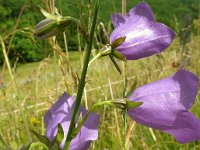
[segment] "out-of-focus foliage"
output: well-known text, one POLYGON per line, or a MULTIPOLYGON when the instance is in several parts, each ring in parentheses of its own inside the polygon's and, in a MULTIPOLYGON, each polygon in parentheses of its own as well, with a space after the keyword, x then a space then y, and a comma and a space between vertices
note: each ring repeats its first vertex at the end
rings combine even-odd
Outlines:
MULTIPOLYGON (((0 25, 0 33, 3 38, 7 48, 8 48, 9 42, 18 17, 24 4, 25 6, 24 11, 23 11, 19 21, 10 49, 9 58, 14 61, 18 58, 21 62, 25 62, 36 61, 40 60, 49 54, 51 50, 47 43, 47 42, 35 39, 32 34, 35 24, 45 17, 40 13, 38 5, 48 10, 49 6, 45 3, 50 1, 43 0, 0 0, 0 16, 1 20, 0 25)), ((172 28, 179 35, 183 35, 184 28, 188 28, 185 26, 192 25, 193 33, 199 34, 199 19, 200 0, 146 0, 152 9, 155 15, 156 20, 165 24, 172 28), (189 19, 184 19, 188 16, 192 17, 189 19), (186 20, 189 20, 189 22, 185 23, 186 20)), ((78 33, 82 32, 84 36, 81 35, 78 42, 77 30, 77 26, 74 24, 70 24, 66 30, 66 34, 69 50, 78 50, 78 44, 80 44, 82 49, 84 48, 84 41, 87 41, 87 32, 89 28, 88 24, 91 20, 92 11, 93 7, 93 0, 56 0, 55 5, 62 15, 69 15, 76 18, 81 18, 82 22, 86 23, 80 27, 83 29, 78 33)), ((121 13, 121 0, 102 0, 101 4, 99 20, 104 23, 106 28, 111 30, 110 15, 116 12, 121 13)), ((127 11, 141 1, 142 0, 127 0, 127 11)), ((64 48, 63 37, 61 33, 58 37, 60 45, 64 48)), ((0 65, 3 61, 3 57, 1 47, 0 50, 0 65)), ((189 32, 186 34, 189 35, 189 32)), ((189 39, 185 39, 186 41, 189 39)))
MULTIPOLYGON (((12 44, 10 46, 9 57, 12 63, 19 59, 19 61, 24 62, 38 61, 45 57, 45 51, 43 45, 42 47, 42 42, 36 43, 34 38, 32 34, 32 31, 36 22, 36 20, 38 20, 42 18, 42 16, 39 12, 38 4, 40 4, 39 0, 7 0, 0 0, 0 15, 1 19, 0 26, 0 33, 4 40, 7 50, 8 50, 9 45, 12 35, 14 29, 19 15, 22 10, 22 14, 17 25, 17 27, 12 40, 12 44)), ((2 64, 3 60, 2 50, 0 46, 0 64, 2 64)))

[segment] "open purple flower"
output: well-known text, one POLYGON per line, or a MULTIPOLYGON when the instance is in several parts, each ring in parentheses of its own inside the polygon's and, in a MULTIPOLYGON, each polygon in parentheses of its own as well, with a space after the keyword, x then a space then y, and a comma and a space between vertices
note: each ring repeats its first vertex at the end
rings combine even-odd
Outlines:
POLYGON ((157 129, 161 130, 170 134, 175 137, 177 141, 181 143, 185 143, 193 141, 200 139, 200 120, 194 116, 191 112, 188 111, 192 106, 195 100, 198 90, 198 78, 194 74, 183 69, 181 69, 172 76, 163 79, 143 86, 135 90, 135 91, 129 98, 129 100, 137 102, 143 102, 142 105, 134 109, 129 109, 128 113, 131 118, 137 122, 143 125, 157 129))
POLYGON ((155 22, 152 10, 151 9, 145 2, 142 2, 130 10, 127 16, 123 16, 119 14, 113 14, 112 17, 112 22, 115 28, 113 32, 111 33, 110 38, 110 42, 112 43, 119 38, 124 37, 126 37, 125 41, 118 47, 116 48, 119 52, 125 56, 127 60, 134 60, 152 55, 160 52, 167 48, 173 40, 175 36, 175 33, 169 28, 165 25, 161 23, 155 22))
MULTIPOLYGON (((65 138, 66 138, 72 115, 75 104, 75 100, 71 95, 71 98, 68 94, 64 93, 52 107, 46 114, 45 117, 46 131, 46 135, 52 143, 55 137, 57 132, 57 127, 60 123, 64 131, 64 138, 60 146, 62 149, 64 146, 65 138)), ((97 139, 98 137, 98 129, 99 117, 96 113, 91 113, 88 118, 83 125, 80 131, 70 144, 70 150, 84 150, 88 148, 91 142, 92 141, 97 139)), ((83 118, 87 112, 87 110, 82 107, 80 107, 79 113, 79 117, 81 113, 83 118)))

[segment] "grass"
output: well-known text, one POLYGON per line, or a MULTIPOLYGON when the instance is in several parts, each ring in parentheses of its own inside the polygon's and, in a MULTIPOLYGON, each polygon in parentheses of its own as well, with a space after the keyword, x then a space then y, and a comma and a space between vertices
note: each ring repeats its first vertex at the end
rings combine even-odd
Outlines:
MULTIPOLYGON (((32 140, 35 141, 34 135, 29 132, 29 129, 34 129, 41 133, 44 133, 44 128, 43 117, 45 113, 64 91, 66 91, 72 95, 76 95, 77 87, 78 77, 74 76, 73 72, 79 76, 80 76, 81 67, 80 58, 84 55, 79 52, 69 52, 70 65, 74 70, 69 69, 69 63, 62 57, 62 63, 60 63, 61 59, 57 55, 57 59, 47 58, 40 62, 18 65, 17 71, 14 75, 17 84, 19 95, 18 102, 13 96, 13 91, 12 86, 8 72, 5 73, 4 85, 0 89, 0 149, 4 150, 11 149, 15 149, 25 143, 32 140)), ((130 61, 125 65, 126 69, 126 74, 128 78, 128 87, 130 87, 136 75, 138 79, 138 87, 142 85, 168 76, 176 72, 182 64, 183 58, 189 58, 188 64, 184 67, 200 76, 199 59, 200 52, 199 51, 200 46, 198 37, 194 37, 192 41, 187 46, 184 53, 180 53, 178 43, 178 37, 170 47, 161 54, 135 61, 130 61), (179 66, 174 66, 174 64, 179 64, 179 66)), ((97 101, 115 98, 114 99, 122 98, 122 94, 124 85, 124 76, 118 73, 108 58, 104 57, 93 63, 89 69, 87 81, 82 103, 85 107, 89 107, 97 101)), ((142 126, 129 119, 128 120, 128 130, 126 138, 127 149, 143 149, 147 150, 156 149, 166 150, 171 149, 179 149, 183 150, 196 149, 200 148, 200 144, 198 141, 182 145, 176 142, 174 138, 162 132, 142 126)), ((104 106, 95 110, 101 117, 99 128, 99 137, 97 141, 93 142, 90 149, 109 149, 116 150, 120 149, 123 139, 123 134, 124 128, 123 123, 122 112, 111 107, 104 106)), ((200 104, 199 96, 197 96, 195 104, 191 111, 197 116, 200 117, 200 110, 198 109, 200 104)), ((123 63, 119 62, 118 63, 123 72, 123 63)))

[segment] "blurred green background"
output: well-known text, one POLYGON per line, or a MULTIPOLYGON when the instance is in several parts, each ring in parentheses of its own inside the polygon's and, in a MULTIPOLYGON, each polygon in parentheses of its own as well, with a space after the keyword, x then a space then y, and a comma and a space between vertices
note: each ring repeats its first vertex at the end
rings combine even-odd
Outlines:
MULTIPOLYGON (((0 0, 0 31, 1 35, 4 39, 5 43, 8 47, 13 30, 15 27, 16 29, 12 43, 10 47, 9 57, 11 62, 15 62, 17 58, 21 63, 38 61, 48 56, 51 52, 49 45, 43 41, 37 40, 37 44, 31 33, 35 26, 40 20, 44 18, 39 9, 39 6, 43 8, 48 10, 45 0, 0 0), (16 22, 19 17, 19 19, 16 27, 16 22)), ((199 22, 198 22, 200 6, 200 0, 145 0, 151 7, 155 15, 156 21, 162 22, 172 28, 179 36, 181 33, 181 29, 186 26, 191 25, 193 34, 198 34, 199 30, 199 22)), ((80 11, 80 7, 83 7, 83 11, 82 14, 87 21, 90 16, 90 8, 93 8, 93 0, 56 0, 55 5, 63 15, 69 15, 74 17, 79 18, 80 11)), ((116 12, 121 13, 121 0, 102 0, 101 3, 99 21, 103 22, 106 26, 110 23, 110 15, 116 12)), ((76 25, 72 24, 67 28, 66 34, 69 48, 69 50, 76 50, 78 49, 76 25)), ((127 0, 127 11, 138 3, 142 0, 127 0)), ((4 63, 3 62, 3 56, 0 47, 0 64, 4 63)), ((63 46, 63 40, 59 40, 61 41, 61 46, 63 46)), ((63 38, 61 36, 57 38, 63 38)))

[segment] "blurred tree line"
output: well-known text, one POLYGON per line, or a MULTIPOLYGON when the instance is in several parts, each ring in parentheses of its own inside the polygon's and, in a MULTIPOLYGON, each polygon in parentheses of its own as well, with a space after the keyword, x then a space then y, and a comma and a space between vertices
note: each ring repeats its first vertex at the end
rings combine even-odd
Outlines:
MULTIPOLYGON (((50 4, 50 0, 0 0, 0 35, 3 37, 7 50, 9 50, 9 57, 12 63, 18 60, 21 62, 27 62, 38 61, 42 59, 52 53, 51 48, 47 41, 36 40, 32 34, 35 24, 44 18, 39 9, 39 6, 47 10, 50 7, 46 3, 50 4)), ((187 28, 187 25, 191 27, 194 34, 199 34, 200 18, 200 0, 145 0, 151 7, 155 15, 156 21, 162 22, 164 23, 176 31, 176 33, 181 35, 181 28, 187 28)), ((93 0, 55 0, 55 6, 57 7, 61 14, 84 19, 86 28, 90 28, 86 24, 91 21, 90 18, 92 12, 93 6, 93 0)), ((116 12, 121 13, 121 0, 102 0, 101 4, 99 20, 105 24, 106 28, 112 28, 110 20, 110 15, 116 12)), ((67 29, 66 32, 67 41, 69 50, 78 50, 78 43, 81 44, 82 45, 84 37, 80 36, 79 43, 77 39, 77 26, 73 24, 70 24, 67 29)), ((127 11, 135 5, 142 0, 127 0, 127 11)), ((61 46, 64 50, 64 46, 63 35, 59 35, 58 38, 61 46)), ((4 63, 3 62, 3 54, 0 46, 0 64, 4 63)))

